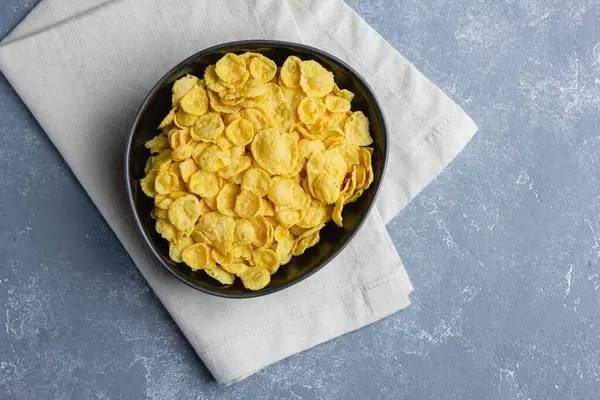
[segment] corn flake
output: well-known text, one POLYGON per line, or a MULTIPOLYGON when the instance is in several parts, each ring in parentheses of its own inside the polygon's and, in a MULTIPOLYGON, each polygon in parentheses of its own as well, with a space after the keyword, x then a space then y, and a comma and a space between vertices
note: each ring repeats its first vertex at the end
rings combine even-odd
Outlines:
POLYGON ((235 276, 227 271, 220 267, 213 268, 205 268, 204 271, 206 274, 220 282, 221 284, 226 285, 232 284, 234 282, 235 276))
POLYGON ((259 166, 272 175, 277 175, 284 174, 295 168, 298 157, 298 143, 290 134, 284 133, 279 133, 273 129, 265 129, 256 134, 251 146, 252 155, 259 166))
POLYGON ((305 124, 314 124, 320 116, 324 114, 326 110, 326 106, 321 100, 314 98, 310 97, 306 97, 299 101, 297 108, 298 115, 301 122, 305 124))
POLYGON ((168 215, 169 220, 179 231, 187 231, 193 228, 200 215, 200 203, 197 197, 193 195, 187 195, 177 199, 169 206, 168 215))
POLYGON ((234 121, 228 125, 225 131, 227 137, 234 145, 241 146, 245 146, 250 143, 251 143, 254 136, 254 127, 252 123, 245 119, 241 118, 234 121))
POLYGON ((261 208, 262 201, 260 196, 254 192, 249 190, 242 190, 238 195, 235 200, 235 204, 234 211, 237 216, 245 218, 252 218, 258 215, 261 208))
POLYGON ((335 113, 344 113, 350 111, 351 105, 349 101, 344 98, 333 95, 327 95, 325 99, 325 104, 328 111, 335 113))
POLYGON ((238 82, 243 79, 243 78, 247 72, 245 60, 239 56, 232 53, 228 53, 219 60, 217 62, 215 66, 215 72, 219 79, 223 82, 231 83, 234 82, 238 82))
POLYGON ((283 64, 280 72, 280 76, 283 84, 289 88, 298 88, 300 85, 300 65, 302 60, 295 56, 289 56, 283 64))
POLYGON ((239 246, 246 246, 250 244, 255 240, 256 236, 254 226, 249 220, 243 219, 236 220, 234 241, 234 245, 239 246))
POLYGON ((333 73, 327 70, 319 63, 313 60, 309 60, 300 62, 300 85, 308 97, 324 97, 332 91, 334 84, 334 80, 333 73))
POLYGON ((369 121, 367 117, 360 111, 356 111, 346 120, 344 129, 346 137, 350 142, 355 144, 359 146, 368 146, 372 144, 373 140, 369 132, 369 121))
POLYGON ((250 268, 248 265, 240 262, 236 262, 238 263, 231 263, 227 265, 222 265, 222 268, 226 271, 232 274, 239 276, 241 276, 247 272, 248 268, 250 268))
POLYGON ((234 210, 236 204, 236 200, 240 192, 239 186, 232 183, 228 183, 222 188, 218 194, 217 199, 217 210, 225 215, 232 216, 236 216, 236 212, 234 210))
POLYGON ((184 110, 180 108, 176 113, 174 117, 174 123, 177 127, 182 128, 190 127, 194 125, 198 119, 198 116, 190 114, 184 111, 184 110))
POLYGON ((198 158, 197 162, 200 168, 206 171, 211 172, 216 172, 223 168, 227 166, 231 163, 231 157, 229 151, 223 150, 217 145, 212 145, 205 149, 198 158))
POLYGON ((252 255, 252 260, 255 266, 262 269, 266 269, 271 275, 275 273, 279 267, 279 260, 277 254, 272 250, 263 248, 255 251, 252 255))
POLYGON ((271 60, 261 55, 257 55, 251 59, 249 65, 249 69, 252 76, 256 79, 262 82, 268 82, 274 78, 277 71, 277 67, 275 63, 271 60))
POLYGON ((175 241, 170 242, 169 249, 169 257, 174 261, 179 263, 183 261, 181 257, 182 252, 187 248, 194 244, 194 240, 190 237, 186 237, 188 238, 183 238, 177 242, 175 241))
POLYGON ((207 112, 209 103, 208 96, 204 88, 200 86, 196 85, 180 100, 180 106, 186 113, 197 116, 200 116, 207 112))
POLYGON ((209 113, 205 114, 198 118, 190 132, 190 134, 193 139, 201 141, 214 142, 218 135, 220 135, 224 130, 224 124, 222 119, 218 113, 214 112, 209 113))
POLYGON ((205 244, 201 243, 196 243, 186 248, 186 249, 181 252, 181 257, 184 263, 185 263, 193 270, 199 270, 205 268, 209 264, 210 258, 210 251, 209 247, 205 244))
POLYGON ((204 198, 216 196, 219 192, 220 188, 220 183, 218 175, 216 173, 203 170, 199 170, 191 175, 189 180, 188 187, 191 192, 200 196, 204 198))
POLYGON ((186 75, 185 77, 181 78, 174 82, 172 90, 172 104, 174 108, 180 101, 192 88, 198 84, 199 80, 198 78, 192 75, 186 75))
POLYGON ((161 134, 148 141, 145 143, 145 147, 149 149, 151 153, 159 153, 170 145, 166 136, 161 134))
POLYGON ((267 286, 270 281, 270 274, 267 270, 255 267, 249 267, 244 273, 240 275, 242 282, 247 289, 255 291, 262 289, 267 286))

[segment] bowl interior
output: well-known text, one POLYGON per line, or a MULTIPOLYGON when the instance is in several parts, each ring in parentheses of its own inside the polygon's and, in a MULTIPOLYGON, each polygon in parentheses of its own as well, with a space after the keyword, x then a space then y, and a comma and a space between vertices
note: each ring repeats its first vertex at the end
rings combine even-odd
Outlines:
POLYGON ((132 131, 127 162, 127 178, 135 213, 145 239, 163 265, 182 281, 199 290, 225 297, 251 297, 271 293, 293 284, 315 272, 329 262, 347 244, 366 217, 373 203, 382 179, 387 153, 387 136, 384 119, 376 99, 363 79, 341 61, 319 50, 291 43, 253 41, 226 44, 202 51, 184 61, 167 74, 156 86, 143 104, 132 131), (191 74, 202 77, 205 68, 214 63, 225 54, 231 52, 241 53, 246 51, 258 52, 272 59, 280 66, 288 56, 295 55, 302 59, 314 59, 334 73, 336 82, 341 89, 348 89, 355 93, 351 109, 363 111, 370 121, 370 132, 374 140, 372 160, 374 175, 373 183, 356 202, 346 205, 343 210, 344 228, 339 228, 331 221, 321 230, 319 243, 280 268, 272 277, 270 284, 261 291, 253 292, 244 288, 238 278, 232 285, 224 286, 201 271, 194 272, 184 264, 175 263, 168 257, 168 243, 154 230, 154 221, 150 216, 154 202, 140 190, 139 181, 144 175, 145 163, 150 154, 143 144, 158 134, 157 126, 171 108, 171 89, 173 82, 186 74, 191 74))

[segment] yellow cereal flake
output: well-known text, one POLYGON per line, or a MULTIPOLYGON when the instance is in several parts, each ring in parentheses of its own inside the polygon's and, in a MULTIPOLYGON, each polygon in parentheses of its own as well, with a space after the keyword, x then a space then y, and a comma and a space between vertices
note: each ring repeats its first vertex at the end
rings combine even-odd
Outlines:
POLYGON ((157 176, 157 172, 155 171, 150 171, 145 177, 140 180, 140 185, 143 192, 149 197, 153 198, 158 195, 157 194, 155 187, 155 181, 157 176))
POLYGON ((261 208, 259 211, 259 215, 265 216, 265 217, 269 216, 273 216, 275 215, 275 211, 273 203, 269 200, 264 198, 262 200, 261 208))
POLYGON ((277 254, 272 250, 263 248, 255 251, 252 255, 252 260, 255 266, 262 269, 266 269, 271 275, 275 273, 279 267, 279 260, 277 254))
POLYGON ((213 246, 210 240, 198 229, 197 225, 192 232, 191 236, 196 243, 202 243, 209 246, 213 246))
POLYGON ((290 227, 299 223, 303 220, 306 210, 301 210, 285 207, 275 206, 275 216, 278 222, 279 222, 286 227, 290 227))
POLYGON ((169 220, 179 231, 187 231, 193 228, 200 215, 200 202, 196 196, 192 195, 187 195, 177 199, 169 206, 168 215, 169 220))
POLYGON ((259 216, 249 220, 252 224, 254 228, 255 234, 255 238, 252 243, 253 247, 259 248, 267 246, 271 243, 273 236, 273 228, 263 216, 259 216))
POLYGON ((313 60, 309 60, 300 62, 300 85, 308 97, 324 97, 332 91, 334 84, 333 72, 327 70, 317 62, 313 60))
POLYGON ((184 146, 180 146, 173 150, 172 155, 174 161, 181 161, 188 160, 192 156, 193 150, 193 146, 191 145, 182 145, 184 146))
POLYGON ((215 211, 217 210, 216 203, 216 199, 217 195, 209 197, 204 197, 203 200, 206 204, 211 210, 215 211))
POLYGON ((214 172, 210 172, 205 170, 198 170, 190 176, 188 187, 191 192, 200 196, 204 198, 216 196, 219 192, 220 188, 220 183, 218 175, 214 172))
POLYGON ((311 192, 316 199, 325 203, 326 204, 331 204, 336 201, 340 194, 341 188, 341 184, 340 180, 333 176, 322 174, 316 177, 310 187, 311 192))
POLYGON ((268 82, 273 79, 277 71, 277 67, 275 63, 270 59, 259 54, 251 59, 249 65, 249 69, 252 76, 256 79, 262 82, 268 82))
POLYGON ((288 234, 280 239, 277 243, 275 247, 275 251, 278 257, 281 264, 283 265, 289 262, 292 256, 292 252, 295 242, 295 238, 292 234, 288 232, 288 234))
POLYGON ((230 150, 231 158, 231 162, 226 168, 219 171, 219 176, 227 180, 233 180, 234 177, 242 173, 250 168, 252 164, 252 160, 249 156, 243 155, 236 157, 230 150))
POLYGON ((162 129, 167 127, 174 123, 174 117, 177 110, 174 106, 170 111, 163 119, 159 125, 157 129, 162 129))
POLYGON ((348 118, 350 113, 346 112, 328 112, 326 121, 323 126, 325 131, 324 133, 325 137, 333 135, 339 136, 343 136, 345 135, 343 131, 345 123, 348 118))
POLYGON ((227 137, 234 145, 239 146, 245 146, 250 143, 251 143, 254 136, 254 127, 252 123, 245 119, 241 118, 234 121, 228 125, 225 131, 227 137))
POLYGON ((245 60, 239 56, 232 53, 228 53, 219 60, 217 62, 215 66, 215 72, 218 77, 221 81, 230 83, 233 82, 237 82, 243 79, 244 75, 247 73, 246 64, 245 60))
POLYGON ((175 149, 186 144, 190 141, 190 128, 186 127, 182 128, 178 128, 172 129, 167 133, 167 139, 171 149, 175 149))
POLYGON ((227 88, 221 84, 220 80, 215 71, 215 66, 211 65, 205 69, 204 79, 206 83, 207 88, 215 92, 219 92, 224 90, 227 88))
POLYGON ((199 141, 214 142, 218 135, 220 135, 224 130, 224 124, 222 119, 218 113, 214 112, 209 113, 205 114, 198 118, 190 132, 192 138, 199 141))
POLYGON ((169 241, 173 241, 175 237, 177 229, 172 225, 168 219, 160 218, 156 220, 155 227, 157 232, 165 239, 169 241))
POLYGON ((223 150, 217 145, 212 145, 205 149, 198 158, 197 162, 200 168, 201 169, 210 172, 216 172, 223 168, 227 166, 231 163, 231 157, 229 151, 223 150))
POLYGON ((151 153, 156 154, 154 153, 159 153, 163 150, 167 148, 169 145, 168 139, 165 135, 161 134, 148 141, 145 143, 145 147, 149 149, 151 153))
POLYGON ((337 96, 345 99, 349 102, 353 102, 352 101, 354 97, 354 93, 349 90, 345 89, 339 89, 339 87, 334 82, 333 93, 337 96))
POLYGON ((345 135, 349 142, 353 143, 359 146, 368 146, 372 144, 373 140, 369 132, 369 121, 367 117, 360 111, 356 111, 346 120, 344 129, 345 135))
POLYGON ((235 219, 229 216, 224 215, 217 211, 213 211, 204 215, 200 218, 196 227, 200 232, 204 234, 211 243, 215 245, 219 245, 222 247, 228 247, 232 245, 234 237, 235 224, 235 219))
POLYGON ((261 208, 262 201, 260 196, 254 192, 249 190, 242 190, 239 194, 235 200, 235 204, 234 211, 237 216, 245 218, 252 218, 257 216, 261 208))
POLYGON ((298 88, 300 85, 300 65, 302 60, 295 56, 289 56, 283 64, 281 68, 280 75, 282 81, 285 86, 289 88, 298 88))
POLYGON ((331 220, 338 226, 343 226, 343 206, 357 200, 375 179, 371 157, 373 151, 368 119, 362 111, 352 111, 353 92, 338 87, 331 72, 314 60, 302 60, 295 56, 288 57, 279 70, 274 61, 259 53, 248 53, 238 55, 229 53, 205 69, 203 79, 189 74, 175 81, 172 87, 172 103, 158 127, 159 133, 144 145, 150 152, 140 184, 141 189, 154 203, 151 213, 157 233, 169 243, 169 256, 174 262, 187 264, 192 270, 201 270, 224 285, 232 284, 238 276, 247 290, 261 290, 270 283, 271 274, 319 242, 321 228, 331 220))
POLYGON ((211 143, 205 142, 197 142, 193 144, 192 158, 196 163, 198 166, 199 162, 199 158, 203 151, 211 145, 211 143))
POLYGON ((155 206, 162 209, 167 210, 170 206, 174 200, 168 196, 164 195, 157 194, 154 198, 155 202, 155 206))
POLYGON ((254 158, 258 165, 271 175, 279 175, 284 174, 295 168, 298 157, 298 143, 290 134, 277 132, 275 129, 265 129, 256 134, 251 146, 251 151, 254 158))
MULTIPOLYGON (((240 157, 245 156, 246 150, 244 146, 232 146, 230 149, 230 154, 232 158, 236 158, 240 157)), ((251 161, 252 161, 251 157, 250 160, 251 161)))
POLYGON ((374 177, 372 164, 371 159, 371 152, 366 148, 359 148, 359 154, 360 164, 365 170, 365 176, 363 184, 359 186, 362 189, 367 189, 373 181, 374 177))
POLYGON ((234 282, 235 276, 227 271, 220 267, 214 268, 205 268, 204 271, 206 274, 220 282, 221 284, 226 285, 232 284, 234 282))
POLYGON ((241 88, 240 93, 243 98, 256 98, 262 95, 266 90, 266 85, 258 79, 253 79, 248 80, 241 88))
POLYGON ((344 226, 343 225, 343 221, 342 212, 344 204, 344 198, 341 194, 340 196, 336 201, 333 209, 332 218, 335 223, 340 227, 344 226))
POLYGON ((349 101, 344 98, 333 95, 327 95, 325 99, 325 104, 328 111, 335 113, 344 113, 350 111, 351 105, 349 101))
POLYGON ((230 251, 225 251, 229 249, 230 248, 222 248, 223 252, 219 251, 216 247, 211 250, 210 256, 213 261, 217 264, 221 266, 227 265, 232 263, 233 257, 230 251))
POLYGON ((254 226, 250 220, 244 219, 237 219, 236 221, 234 237, 234 245, 239 246, 246 246, 250 244, 255 240, 256 236, 254 226))
POLYGON ((174 241, 170 242, 169 247, 169 256, 174 262, 181 263, 182 261, 181 255, 184 250, 194 244, 194 240, 190 237, 185 237, 178 241, 174 241))
POLYGON ((301 122, 305 124, 314 124, 320 116, 324 114, 326 110, 325 104, 319 99, 314 98, 310 97, 306 97, 299 101, 297 108, 298 115, 301 122))
MULTIPOLYGON (((179 171, 182 178, 184 182, 189 183, 191 175, 198 171, 198 167, 193 159, 186 159, 186 160, 179 163, 179 171)), ((189 146, 191 150, 192 151, 194 149, 189 146)))
POLYGON ((181 189, 180 180, 178 175, 172 172, 166 171, 168 172, 162 172, 157 174, 155 179, 154 188, 157 193, 161 194, 166 195, 174 191, 177 191, 181 189))
POLYGON ((311 202, 306 212, 302 221, 297 224, 298 227, 308 229, 313 228, 320 225, 324 223, 326 218, 326 205, 318 200, 312 199, 311 198, 311 202))
POLYGON ((279 176, 272 179, 270 187, 268 193, 268 197, 274 204, 282 206, 288 205, 294 203, 294 189, 295 183, 292 178, 284 177, 279 176))
POLYGON ((240 114, 242 118, 247 120, 252 123, 255 133, 261 131, 269 126, 269 122, 267 118, 263 112, 257 109, 253 108, 247 108, 242 110, 240 114))
POLYGON ((255 267, 249 267, 244 273, 240 275, 244 287, 250 290, 255 291, 262 289, 267 286, 270 281, 270 274, 267 270, 255 267))
POLYGON ((238 185, 232 183, 228 183, 222 188, 218 194, 217 199, 217 210, 225 215, 232 216, 236 216, 236 212, 234 210, 236 203, 237 198, 240 193, 240 189, 238 185))
POLYGON ((226 113, 233 113, 237 112, 241 110, 241 105, 228 105, 223 103, 217 92, 210 90, 207 91, 208 94, 210 105, 213 110, 217 112, 226 113))
MULTIPOLYGON (((232 148, 234 146, 232 142, 228 139, 224 133, 220 133, 215 140, 215 144, 222 150, 228 150, 232 148)), ((231 151, 230 154, 231 156, 231 151)))
POLYGON ((209 103, 208 96, 204 88, 198 85, 196 85, 181 99, 180 104, 181 108, 187 113, 192 115, 199 116, 207 112, 209 103))
POLYGON ((198 116, 190 114, 186 112, 182 109, 180 108, 176 113, 174 117, 174 123, 177 127, 182 128, 190 127, 193 126, 198 119, 198 116))
POLYGON ((315 140, 303 139, 299 141, 300 156, 305 159, 310 159, 314 155, 321 153, 325 150, 325 146, 321 140, 315 140))
POLYGON ((293 256, 297 256, 303 253, 306 249, 311 247, 315 245, 320 239, 319 232, 324 225, 320 225, 316 227, 308 230, 296 238, 292 252, 293 256))
POLYGON ((210 248, 206 244, 200 243, 195 243, 182 251, 181 256, 183 262, 187 264, 192 270, 199 270, 205 268, 209 264, 210 258, 210 248))
POLYGON ((279 242, 283 240, 287 237, 291 236, 291 235, 288 228, 287 228, 282 225, 279 225, 275 228, 274 233, 274 237, 275 241, 279 242))
POLYGON ((222 265, 222 268, 226 271, 230 273, 238 276, 242 276, 243 274, 247 272, 248 268, 250 268, 248 265, 240 262, 236 262, 238 263, 231 263, 227 265, 222 265))
POLYGON ((198 78, 192 75, 187 75, 181 78, 174 82, 172 89, 172 103, 173 107, 177 106, 182 98, 195 86, 198 84, 199 80, 198 78))

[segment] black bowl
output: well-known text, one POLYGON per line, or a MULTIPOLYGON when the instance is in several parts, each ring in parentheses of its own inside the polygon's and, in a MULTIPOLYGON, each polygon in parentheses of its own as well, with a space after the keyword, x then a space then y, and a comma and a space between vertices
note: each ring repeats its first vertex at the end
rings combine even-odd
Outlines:
POLYGON ((388 137, 383 113, 372 90, 364 79, 347 64, 322 50, 299 44, 286 42, 257 40, 226 43, 200 51, 178 64, 157 83, 145 99, 137 115, 130 133, 125 154, 125 169, 128 195, 135 219, 145 241, 161 264, 181 281, 200 291, 227 298, 248 298, 270 294, 290 286, 308 277, 329 263, 350 241, 360 228, 372 208, 381 184, 388 153, 388 137), (288 56, 295 55, 302 59, 314 59, 334 73, 336 82, 340 88, 352 90, 355 94, 351 110, 362 110, 370 121, 370 131, 374 140, 372 160, 374 172, 374 179, 371 185, 357 201, 344 207, 343 213, 344 227, 339 229, 332 221, 321 230, 319 243, 300 256, 296 257, 274 274, 268 286, 258 292, 245 289, 238 278, 233 284, 224 286, 201 271, 193 271, 184 264, 172 262, 168 255, 168 242, 155 232, 154 221, 150 216, 154 202, 141 191, 139 181, 144 175, 145 163, 150 154, 143 144, 158 134, 157 126, 171 108, 171 89, 173 82, 186 74, 203 75, 204 69, 229 52, 241 53, 248 51, 261 53, 272 59, 280 66, 288 56))

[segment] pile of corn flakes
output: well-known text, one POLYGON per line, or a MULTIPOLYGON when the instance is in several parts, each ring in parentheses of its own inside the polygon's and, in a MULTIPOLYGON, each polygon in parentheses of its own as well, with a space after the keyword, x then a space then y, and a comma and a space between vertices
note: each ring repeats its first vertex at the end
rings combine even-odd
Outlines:
POLYGON ((355 201, 373 181, 371 137, 368 118, 360 111, 351 112, 352 91, 338 89, 332 73, 314 60, 302 60, 294 56, 289 56, 280 68, 270 59, 258 53, 228 54, 205 69, 203 80, 190 74, 174 82, 172 89, 172 108, 158 127, 162 132, 145 144, 152 154, 147 161, 141 187, 145 194, 154 199, 153 217, 156 221, 156 231, 170 243, 169 255, 173 261, 186 263, 192 270, 201 270, 224 285, 232 284, 237 275, 248 290, 261 290, 277 270, 320 240, 319 231, 331 219, 339 226, 343 224, 342 211, 344 205, 355 201))

